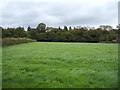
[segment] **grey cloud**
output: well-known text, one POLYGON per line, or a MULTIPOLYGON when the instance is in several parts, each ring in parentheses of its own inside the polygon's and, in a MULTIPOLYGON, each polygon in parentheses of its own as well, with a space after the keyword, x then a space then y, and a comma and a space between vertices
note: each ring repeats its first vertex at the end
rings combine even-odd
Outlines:
POLYGON ((87 25, 92 26, 90 25, 96 26, 102 24, 118 25, 117 24, 117 3, 115 2, 99 3, 101 4, 90 3, 84 2, 84 1, 79 3, 77 2, 51 2, 47 1, 49 2, 16 2, 8 3, 4 8, 3 6, 2 19, 2 26, 5 27, 15 27, 20 25, 21 26, 27 27, 28 26, 35 27, 41 22, 45 23, 49 26, 53 26, 56 27, 66 25, 70 26, 83 25, 87 25))

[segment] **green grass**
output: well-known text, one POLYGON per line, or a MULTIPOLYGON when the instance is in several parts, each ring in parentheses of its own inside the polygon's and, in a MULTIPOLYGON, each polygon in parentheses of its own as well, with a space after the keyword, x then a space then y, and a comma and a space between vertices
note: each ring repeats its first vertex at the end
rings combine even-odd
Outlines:
POLYGON ((96 43, 72 43, 52 42, 32 42, 34 43, 29 43, 16 45, 12 46, 4 47, 3 50, 3 88, 117 88, 118 86, 118 44, 114 44, 96 43))

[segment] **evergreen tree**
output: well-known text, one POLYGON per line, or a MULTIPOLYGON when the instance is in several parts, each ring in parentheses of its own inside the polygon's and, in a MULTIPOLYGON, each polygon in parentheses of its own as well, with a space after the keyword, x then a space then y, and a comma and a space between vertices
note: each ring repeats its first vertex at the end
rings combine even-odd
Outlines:
POLYGON ((67 26, 64 26, 64 31, 68 31, 68 30, 67 26))
POLYGON ((28 25, 27 31, 30 31, 31 29, 30 25, 29 27, 28 25))
POLYGON ((72 30, 71 26, 70 28, 69 26, 69 30, 72 30))

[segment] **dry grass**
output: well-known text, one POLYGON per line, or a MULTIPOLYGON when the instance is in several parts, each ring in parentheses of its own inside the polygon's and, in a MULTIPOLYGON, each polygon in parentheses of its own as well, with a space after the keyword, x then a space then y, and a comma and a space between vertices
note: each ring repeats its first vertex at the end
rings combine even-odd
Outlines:
POLYGON ((28 38, 4 38, 2 41, 2 46, 6 46, 18 44, 26 43, 31 42, 35 42, 37 40, 33 40, 28 38))

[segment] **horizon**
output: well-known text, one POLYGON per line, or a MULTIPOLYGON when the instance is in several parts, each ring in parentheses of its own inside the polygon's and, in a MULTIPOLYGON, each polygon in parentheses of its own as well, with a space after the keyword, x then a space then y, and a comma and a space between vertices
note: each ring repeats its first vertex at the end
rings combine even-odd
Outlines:
MULTIPOLYGON (((76 29, 77 26, 86 27, 94 27, 95 29, 100 28, 101 25, 97 26, 98 27, 92 26, 84 26, 80 25, 74 26, 73 27, 71 26, 64 25, 56 27, 52 26, 47 26, 47 25, 46 23, 46 28, 49 27, 55 28, 59 28, 59 27, 63 29, 65 27, 63 26, 67 26, 67 28, 71 27, 73 29, 75 27, 76 29)), ((31 28, 36 28, 38 24, 34 27, 32 27, 30 25, 27 26, 26 27, 18 25, 19 26, 13 27, 6 27, 0 26, 1 27, 5 29, 10 28, 12 28, 23 27, 25 30, 30 26, 31 28)), ((112 25, 113 30, 114 29, 117 29, 117 24, 116 27, 113 27, 112 25)), ((103 25, 103 26, 107 26, 107 25, 103 25)), ((111 25, 108 25, 108 26, 112 26, 111 25)), ((42 23, 42 22, 41 21, 41 23, 42 23)))

